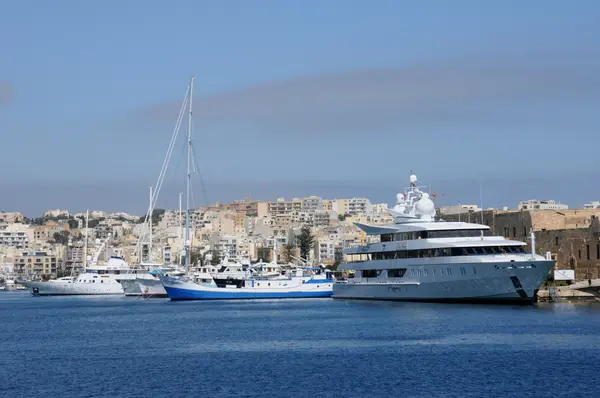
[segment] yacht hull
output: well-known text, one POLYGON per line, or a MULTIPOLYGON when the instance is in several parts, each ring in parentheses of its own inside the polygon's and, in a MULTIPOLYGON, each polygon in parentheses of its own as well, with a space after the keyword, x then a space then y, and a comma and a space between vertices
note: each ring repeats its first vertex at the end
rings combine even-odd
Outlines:
POLYGON ((126 280, 120 280, 121 285, 122 285, 125 296, 138 296, 142 295, 142 292, 136 279, 128 279, 126 280))
POLYGON ((138 287, 142 296, 148 298, 164 298, 168 297, 167 293, 160 280, 158 279, 137 279, 138 287))
POLYGON ((97 284, 69 283, 48 281, 46 282, 21 282, 32 294, 42 296, 75 295, 121 295, 124 293, 122 287, 119 283, 101 285, 97 284))
MULTIPOLYGON (((554 265, 555 261, 534 261, 519 263, 514 262, 489 264, 476 263, 420 266, 408 267, 405 276, 399 281, 391 281, 391 278, 381 281, 360 280, 356 281, 349 280, 335 283, 333 289, 333 297, 343 299, 359 299, 438 302, 485 303, 520 303, 529 304, 535 301, 536 292, 554 265), (451 267, 456 275, 441 274, 442 269, 446 270, 451 267), (424 268, 428 269, 427 276, 424 275, 424 268), (433 269, 438 269, 437 273, 433 275, 433 269)), ((385 268, 381 263, 378 267, 385 268)))
POLYGON ((311 280, 291 286, 283 286, 283 281, 280 287, 265 288, 257 286, 255 287, 223 288, 201 285, 193 282, 173 280, 165 277, 162 281, 169 298, 172 300, 216 300, 257 299, 281 299, 304 298, 321 298, 330 297, 333 292, 331 279, 311 280))

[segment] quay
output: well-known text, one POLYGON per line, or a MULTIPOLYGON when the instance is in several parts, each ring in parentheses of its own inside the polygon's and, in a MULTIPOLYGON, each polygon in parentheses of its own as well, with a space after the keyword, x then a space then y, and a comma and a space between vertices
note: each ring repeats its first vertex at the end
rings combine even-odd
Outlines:
POLYGON ((540 289, 537 293, 536 298, 538 302, 549 302, 572 301, 596 301, 600 302, 600 278, 581 281, 565 286, 548 286, 544 289, 540 289))

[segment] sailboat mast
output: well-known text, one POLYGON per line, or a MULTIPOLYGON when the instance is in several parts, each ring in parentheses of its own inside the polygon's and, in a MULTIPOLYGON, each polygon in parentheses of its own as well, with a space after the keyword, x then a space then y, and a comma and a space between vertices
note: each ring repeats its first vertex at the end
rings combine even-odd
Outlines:
POLYGON ((185 263, 186 273, 189 272, 191 243, 190 230, 190 195, 191 165, 192 135, 192 109, 193 93, 194 77, 192 77, 190 82, 189 99, 188 129, 187 173, 186 188, 186 226, 185 249, 185 263))
POLYGON ((181 191, 179 194, 179 207, 178 224, 178 228, 179 228, 178 232, 178 236, 180 239, 183 238, 183 226, 182 207, 182 198, 183 194, 181 191))
POLYGON ((89 210, 90 209, 86 210, 85 230, 84 246, 83 261, 83 268, 85 269, 87 266, 87 256, 88 236, 88 232, 89 214, 89 210))
POLYGON ((150 209, 150 214, 148 222, 149 222, 149 237, 148 254, 148 258, 149 262, 152 262, 153 236, 152 232, 153 228, 153 219, 152 215, 153 211, 152 207, 153 201, 153 188, 151 185, 149 188, 150 209))

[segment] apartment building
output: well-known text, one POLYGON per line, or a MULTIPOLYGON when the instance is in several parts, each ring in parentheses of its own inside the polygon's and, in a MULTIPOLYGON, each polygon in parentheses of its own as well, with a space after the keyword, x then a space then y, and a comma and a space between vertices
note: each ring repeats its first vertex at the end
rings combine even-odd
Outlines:
POLYGON ((291 213, 293 211, 302 211, 302 200, 297 198, 293 198, 292 200, 285 200, 284 198, 280 198, 276 201, 260 202, 257 203, 257 217, 265 217, 271 215, 279 215, 291 213))
POLYGON ((318 210, 314 212, 312 225, 316 228, 320 228, 329 227, 332 223, 332 219, 334 215, 332 211, 322 210, 318 210))
POLYGON ((20 249, 28 247, 31 239, 30 234, 31 230, 28 226, 21 224, 4 224, 0 226, 0 246, 4 246, 15 247, 20 249))
POLYGON ((16 257, 14 261, 16 273, 22 276, 39 276, 46 275, 53 278, 56 277, 57 271, 57 260, 56 256, 49 252, 41 251, 32 251, 28 252, 24 252, 19 256, 16 257))
POLYGON ((350 199, 336 199, 333 210, 339 214, 351 215, 366 214, 370 214, 372 210, 372 206, 370 200, 366 198, 352 198, 350 199))
POLYGON ((569 205, 558 203, 553 200, 528 200, 526 201, 521 201, 518 205, 517 209, 520 210, 567 210, 569 205))
POLYGON ((54 239, 54 233, 65 231, 69 231, 69 225, 66 223, 60 224, 54 221, 49 221, 44 225, 34 228, 34 239, 39 242, 46 242, 50 240, 54 239))
POLYGON ((332 264, 335 260, 335 250, 336 246, 333 240, 322 240, 318 240, 314 245, 314 259, 319 263, 328 264, 332 264))
POLYGON ((600 201, 593 201, 593 202, 586 204, 584 204, 583 208, 587 210, 596 209, 600 209, 600 201))
POLYGON ((302 201, 302 210, 310 212, 313 212, 319 210, 323 210, 323 200, 321 197, 315 196, 308 196, 310 197, 303 198, 302 201))

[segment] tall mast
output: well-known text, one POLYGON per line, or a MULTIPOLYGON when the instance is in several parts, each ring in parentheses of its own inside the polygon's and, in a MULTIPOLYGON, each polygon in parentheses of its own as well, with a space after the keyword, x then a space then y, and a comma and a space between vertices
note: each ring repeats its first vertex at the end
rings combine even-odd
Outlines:
POLYGON ((85 232, 85 233, 83 261, 83 268, 85 269, 87 266, 87 256, 88 236, 88 231, 89 213, 89 208, 86 212, 85 232))
POLYGON ((153 211, 152 207, 153 201, 153 188, 151 185, 149 188, 150 209, 150 214, 148 222, 149 222, 149 235, 148 256, 148 260, 151 264, 152 260, 153 237, 152 233, 153 227, 153 219, 152 215, 153 211))
POLYGON ((182 198, 183 194, 181 191, 179 194, 179 204, 178 223, 179 230, 178 232, 178 236, 180 239, 183 238, 183 226, 182 207, 182 198))
POLYGON ((190 81, 189 100, 188 129, 188 141, 187 164, 186 196, 186 226, 185 249, 185 263, 186 273, 189 271, 191 242, 190 231, 190 191, 191 169, 192 134, 192 108, 194 79, 193 75, 190 81))

